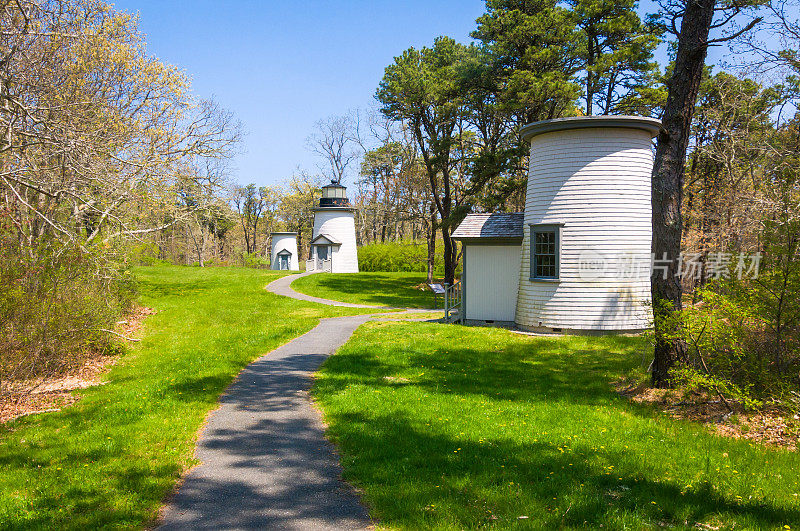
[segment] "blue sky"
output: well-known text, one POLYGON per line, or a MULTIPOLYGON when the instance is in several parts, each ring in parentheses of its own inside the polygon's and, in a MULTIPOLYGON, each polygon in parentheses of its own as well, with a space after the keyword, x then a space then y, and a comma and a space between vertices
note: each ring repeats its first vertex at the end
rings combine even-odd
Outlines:
POLYGON ((447 34, 465 42, 484 6, 481 0, 441 1, 356 1, 340 2, 318 1, 295 2, 289 1, 126 0, 114 2, 117 9, 140 13, 140 28, 146 34, 149 53, 186 71, 193 80, 193 91, 200 97, 212 96, 238 117, 247 134, 243 142, 244 153, 237 158, 235 179, 241 183, 274 184, 289 178, 298 165, 313 171, 316 160, 306 149, 306 140, 317 120, 355 108, 364 108, 372 104, 374 92, 386 66, 407 47, 428 45, 436 35, 447 34))
MULTIPOLYGON (((316 159, 306 148, 306 140, 318 119, 374 104, 373 95, 387 65, 407 47, 429 45, 436 36, 445 34, 466 43, 475 20, 484 10, 483 0, 361 0, 336 2, 313 0, 304 2, 241 0, 121 0, 114 3, 117 9, 140 14, 140 28, 147 35, 148 53, 184 70, 192 78, 194 94, 204 98, 212 96, 240 120, 246 133, 242 147, 243 153, 236 158, 234 178, 240 183, 275 184, 288 179, 298 166, 314 171, 316 159)), ((653 10, 652 0, 647 0, 639 11, 653 10)))

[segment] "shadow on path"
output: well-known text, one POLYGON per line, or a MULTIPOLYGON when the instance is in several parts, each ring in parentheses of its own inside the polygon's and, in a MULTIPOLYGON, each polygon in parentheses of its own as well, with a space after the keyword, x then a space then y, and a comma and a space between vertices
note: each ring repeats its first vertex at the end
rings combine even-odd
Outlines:
POLYGON ((324 319, 313 330, 260 358, 243 370, 220 401, 220 407, 211 416, 198 442, 197 455, 202 464, 190 472, 175 497, 165 510, 161 529, 212 529, 227 528, 250 529, 362 529, 370 526, 368 515, 353 489, 341 480, 341 470, 333 446, 324 438, 324 426, 308 395, 312 374, 325 359, 349 339, 355 329, 371 318, 367 315, 324 319))

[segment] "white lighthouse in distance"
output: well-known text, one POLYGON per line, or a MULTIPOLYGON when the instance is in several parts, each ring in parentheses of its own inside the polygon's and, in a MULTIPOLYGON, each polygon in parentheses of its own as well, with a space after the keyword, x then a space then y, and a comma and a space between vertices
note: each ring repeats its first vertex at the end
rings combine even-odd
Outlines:
POLYGON ((299 271, 297 240, 297 232, 273 232, 271 235, 271 269, 276 270, 280 270, 299 271))
POLYGON ((342 273, 358 273, 358 264, 354 217, 354 209, 350 206, 346 193, 346 187, 335 181, 323 187, 319 206, 315 208, 313 235, 310 243, 311 251, 311 256, 307 263, 306 271, 342 273))

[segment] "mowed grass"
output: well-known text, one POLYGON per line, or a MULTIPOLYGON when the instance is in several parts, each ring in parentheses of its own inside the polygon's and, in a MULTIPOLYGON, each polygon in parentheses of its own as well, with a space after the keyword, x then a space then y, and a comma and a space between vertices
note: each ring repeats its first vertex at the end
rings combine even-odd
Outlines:
POLYGON ((159 311, 146 320, 142 337, 107 375, 107 384, 79 392, 84 397, 75 405, 59 412, 34 415, 0 426, 0 529, 55 528, 93 529, 103 527, 142 527, 153 520, 165 495, 172 489, 183 472, 195 463, 193 454, 196 437, 206 414, 216 406, 218 397, 247 363, 316 326, 319 318, 360 312, 297 301, 273 295, 262 288, 281 274, 248 269, 156 267, 137 269, 142 303, 159 311))
POLYGON ((325 362, 313 389, 329 424, 329 433, 340 449, 346 478, 362 490, 372 515, 388 528, 422 529, 507 528, 590 528, 637 529, 655 527, 695 528, 698 523, 706 529, 783 529, 800 525, 800 454, 770 449, 743 441, 714 436, 701 426, 668 418, 643 407, 632 405, 611 391, 610 381, 642 364, 645 345, 641 339, 629 337, 529 337, 498 329, 423 323, 373 322, 360 328, 348 344, 325 362))
MULTIPOLYGON (((425 273, 389 272, 363 272, 361 273, 337 274, 323 273, 311 275, 297 279, 291 285, 294 290, 309 295, 343 302, 405 308, 433 308, 433 292, 417 289, 417 286, 426 282, 425 273)), ((443 303, 440 295, 437 305, 441 308, 443 303)))

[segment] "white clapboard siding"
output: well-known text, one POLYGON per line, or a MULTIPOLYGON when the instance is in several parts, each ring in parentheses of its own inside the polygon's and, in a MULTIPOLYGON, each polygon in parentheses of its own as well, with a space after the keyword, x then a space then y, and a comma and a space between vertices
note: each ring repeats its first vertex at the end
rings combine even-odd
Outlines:
POLYGON ((651 174, 652 168, 651 134, 645 130, 634 128, 605 128, 592 127, 544 133, 532 137, 529 175, 524 220, 524 236, 521 253, 516 321, 521 328, 589 331, 640 330, 648 327, 650 322, 651 174), (530 281, 530 224, 562 224, 560 278, 557 282, 530 281), (582 277, 581 261, 586 255, 600 256, 606 264, 605 269, 588 279, 582 277))
POLYGON ((520 245, 464 245, 465 260, 465 318, 470 320, 515 321, 518 286, 520 251, 520 245))
POLYGON ((291 253, 289 264, 289 270, 295 271, 299 271, 299 266, 297 242, 297 233, 273 233, 271 236, 271 269, 276 270, 281 269, 277 255, 281 251, 286 250, 291 253))
POLYGON ((331 273, 353 273, 358 272, 358 263, 354 219, 354 213, 348 209, 327 208, 315 210, 313 238, 321 234, 327 234, 342 244, 338 246, 332 246, 331 273))

